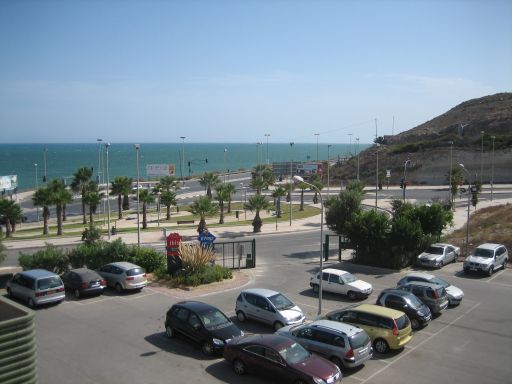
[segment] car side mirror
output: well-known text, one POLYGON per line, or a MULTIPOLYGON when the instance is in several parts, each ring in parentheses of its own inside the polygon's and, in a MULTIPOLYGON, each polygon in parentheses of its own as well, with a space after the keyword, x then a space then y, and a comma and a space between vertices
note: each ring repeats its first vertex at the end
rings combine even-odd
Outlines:
POLYGON ((201 324, 196 324, 192 327, 197 331, 200 330, 202 328, 201 324))
POLYGON ((408 305, 406 304, 402 307, 404 308, 408 308, 408 305))

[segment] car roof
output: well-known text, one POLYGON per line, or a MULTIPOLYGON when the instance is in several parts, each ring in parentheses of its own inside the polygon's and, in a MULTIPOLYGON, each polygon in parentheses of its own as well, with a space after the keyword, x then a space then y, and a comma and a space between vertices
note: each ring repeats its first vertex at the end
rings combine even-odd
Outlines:
POLYGON ((217 308, 209 304, 203 302, 191 300, 186 300, 188 301, 182 301, 175 304, 172 306, 180 306, 191 310, 195 312, 200 313, 208 312, 212 310, 218 310, 217 308))
POLYGON ((443 286, 439 284, 427 282, 419 281, 412 281, 405 284, 403 285, 406 286, 412 285, 429 287, 435 289, 436 289, 443 286))
POLYGON ((34 270, 29 270, 20 272, 20 274, 31 277, 37 279, 41 278, 59 276, 54 273, 50 271, 42 269, 32 269, 34 270))
POLYGON ((349 273, 349 272, 342 270, 331 268, 326 268, 325 270, 324 268, 322 272, 335 274, 340 276, 344 274, 349 273))
POLYGON ((362 331, 362 329, 358 327, 345 323, 329 320, 318 320, 308 324, 308 326, 318 328, 323 328, 343 333, 350 337, 362 331))
POLYGON ((493 250, 496 249, 498 247, 502 246, 502 244, 490 243, 485 243, 480 245, 476 248, 485 249, 493 250))
POLYGON ((76 268, 69 271, 75 273, 82 277, 101 277, 96 271, 86 268, 76 268))
POLYGON ((415 273, 410 273, 405 276, 406 277, 415 277, 427 279, 429 280, 434 278, 435 277, 434 275, 422 272, 417 272, 415 273))
POLYGON ((386 293, 391 293, 399 296, 406 297, 411 297, 413 294, 410 292, 399 289, 393 288, 388 288, 381 291, 381 294, 386 293))
POLYGON ((247 289, 242 291, 242 293, 248 293, 255 294, 260 296, 269 297, 270 297, 280 293, 279 292, 268 289, 262 288, 250 288, 252 289, 247 289))
POLYGON ((434 247, 443 247, 452 246, 451 244, 443 243, 436 243, 432 244, 429 246, 434 247))
POLYGON ((141 268, 141 267, 132 263, 123 261, 121 262, 113 262, 106 265, 111 265, 119 267, 126 270, 134 268, 141 268))
POLYGON ((327 314, 327 315, 335 313, 346 310, 354 310, 383 316, 393 318, 393 319, 401 317, 404 313, 400 311, 385 307, 372 304, 356 304, 344 308, 340 310, 334 310, 327 314))
POLYGON ((297 342, 287 337, 274 334, 256 334, 244 336, 239 339, 238 343, 251 344, 257 344, 265 346, 279 350, 283 348, 287 347, 297 342))

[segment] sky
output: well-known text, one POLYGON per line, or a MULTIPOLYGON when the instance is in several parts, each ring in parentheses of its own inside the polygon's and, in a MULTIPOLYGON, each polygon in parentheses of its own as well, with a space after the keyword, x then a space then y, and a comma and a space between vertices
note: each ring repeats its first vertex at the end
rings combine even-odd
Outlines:
POLYGON ((512 1, 506 0, 309 1, 195 0, 184 1, 129 0, 51 1, 1 0, 0 5, 0 140, 5 143, 94 143, 98 137, 113 142, 179 142, 182 135, 189 142, 264 142, 268 133, 270 142, 314 142, 329 143, 346 143, 358 137, 361 143, 372 143, 376 130, 379 136, 408 130, 441 114, 466 100, 512 90, 512 1))

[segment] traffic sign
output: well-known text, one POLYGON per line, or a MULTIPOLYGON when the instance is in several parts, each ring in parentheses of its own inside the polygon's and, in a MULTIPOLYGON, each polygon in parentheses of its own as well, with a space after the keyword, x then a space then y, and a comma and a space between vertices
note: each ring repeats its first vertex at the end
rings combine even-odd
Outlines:
POLYGON ((206 230, 197 237, 197 239, 201 244, 203 247, 212 245, 216 238, 215 236, 208 231, 206 230))

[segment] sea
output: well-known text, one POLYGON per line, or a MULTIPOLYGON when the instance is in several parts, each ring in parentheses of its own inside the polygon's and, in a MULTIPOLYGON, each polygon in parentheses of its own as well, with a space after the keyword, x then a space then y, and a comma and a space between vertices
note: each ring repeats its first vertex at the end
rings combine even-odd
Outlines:
MULTIPOLYGON (((258 164, 269 164, 276 162, 327 160, 327 155, 332 160, 362 151, 371 144, 342 143, 338 144, 315 143, 268 143, 231 143, 227 144, 217 143, 180 143, 141 143, 138 151, 139 175, 140 180, 149 180, 159 178, 147 176, 147 165, 162 164, 174 164, 177 178, 202 175, 205 171, 232 172, 251 169, 258 164)), ((61 144, 0 144, 0 177, 17 175, 18 191, 30 190, 43 185, 44 181, 56 178, 64 180, 67 184, 71 183, 72 178, 77 169, 84 166, 92 168, 95 181, 106 182, 107 150, 104 142, 97 143, 61 144)), ((110 181, 117 176, 126 176, 137 179, 137 151, 132 143, 110 143, 108 150, 108 176, 110 181)))

